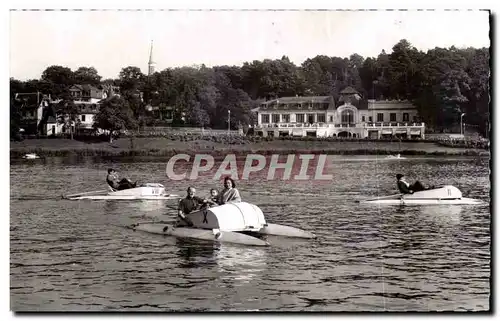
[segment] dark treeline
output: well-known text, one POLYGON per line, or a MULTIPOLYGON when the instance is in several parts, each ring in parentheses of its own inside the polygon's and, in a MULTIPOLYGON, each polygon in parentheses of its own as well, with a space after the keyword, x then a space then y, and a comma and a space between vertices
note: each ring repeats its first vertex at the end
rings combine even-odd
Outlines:
POLYGON ((358 90, 365 99, 408 99, 416 105, 422 119, 430 128, 437 129, 445 128, 459 123, 461 113, 467 113, 463 121, 476 126, 484 134, 489 122, 489 99, 490 59, 489 48, 436 48, 425 52, 417 50, 407 40, 401 40, 393 48, 389 55, 383 50, 378 56, 365 58, 355 53, 348 58, 332 57, 320 55, 305 61, 298 67, 285 56, 280 59, 248 62, 240 66, 193 67, 167 68, 148 77, 138 67, 130 66, 123 68, 117 79, 102 79, 94 67, 81 67, 75 71, 61 66, 51 66, 46 69, 39 80, 19 81, 11 78, 10 84, 11 94, 18 92, 42 92, 56 98, 68 99, 68 88, 74 84, 112 84, 120 87, 121 97, 104 105, 111 109, 121 108, 121 114, 127 114, 125 127, 134 127, 154 122, 144 106, 175 106, 174 123, 215 128, 227 128, 228 109, 231 109, 231 124, 235 126, 253 123, 253 115, 250 110, 258 106, 260 101, 285 96, 295 96, 332 95, 336 101, 341 90, 349 85, 358 90), (143 92, 143 101, 139 98, 138 92, 143 92))

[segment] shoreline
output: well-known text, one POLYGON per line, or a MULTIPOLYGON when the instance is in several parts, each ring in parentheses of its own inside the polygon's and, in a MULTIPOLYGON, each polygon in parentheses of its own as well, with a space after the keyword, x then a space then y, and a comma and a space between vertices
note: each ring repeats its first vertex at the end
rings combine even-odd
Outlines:
POLYGON ((275 154, 316 154, 339 155, 388 155, 399 154, 403 156, 416 155, 441 156, 490 156, 490 150, 467 148, 456 148, 444 146, 431 142, 413 142, 369 141, 306 141, 278 140, 258 142, 249 142, 233 144, 203 140, 175 141, 163 138, 136 138, 132 140, 122 138, 111 143, 107 142, 87 142, 65 139, 33 139, 10 143, 10 158, 16 158, 21 157, 28 153, 35 153, 41 157, 94 156, 124 157, 143 156, 169 157, 181 153, 190 155, 201 154, 209 154, 215 156, 224 156, 228 154, 233 154, 241 156, 252 154, 270 155, 275 154))

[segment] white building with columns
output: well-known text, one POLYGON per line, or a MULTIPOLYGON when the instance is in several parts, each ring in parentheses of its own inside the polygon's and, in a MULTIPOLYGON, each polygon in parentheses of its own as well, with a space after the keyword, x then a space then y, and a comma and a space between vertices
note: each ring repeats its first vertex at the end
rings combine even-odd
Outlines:
POLYGON ((418 112, 415 106, 408 101, 392 100, 373 100, 363 101, 359 93, 351 87, 347 87, 340 92, 340 97, 336 103, 332 96, 284 97, 261 103, 256 113, 258 122, 255 128, 256 133, 265 137, 270 136, 298 136, 331 137, 382 138, 386 137, 417 138, 425 138, 425 124, 418 121, 418 112))

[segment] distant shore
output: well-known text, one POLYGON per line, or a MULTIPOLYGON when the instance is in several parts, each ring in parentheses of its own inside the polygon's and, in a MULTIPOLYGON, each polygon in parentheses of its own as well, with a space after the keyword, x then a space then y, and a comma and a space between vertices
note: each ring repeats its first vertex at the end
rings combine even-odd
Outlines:
POLYGON ((231 153, 242 155, 253 153, 266 155, 273 154, 307 153, 314 154, 347 155, 389 155, 393 154, 410 155, 434 155, 438 156, 457 155, 475 156, 480 155, 488 155, 489 151, 484 149, 462 148, 455 148, 444 146, 431 142, 402 142, 380 141, 339 141, 317 140, 276 140, 249 141, 244 139, 228 142, 193 138, 189 140, 173 140, 161 137, 137 137, 132 139, 128 138, 121 138, 111 143, 107 142, 88 142, 66 139, 27 139, 23 141, 10 143, 10 156, 14 158, 21 157, 27 153, 35 153, 42 157, 61 157, 73 155, 82 156, 170 156, 181 153, 190 154, 199 154, 224 155, 231 153))

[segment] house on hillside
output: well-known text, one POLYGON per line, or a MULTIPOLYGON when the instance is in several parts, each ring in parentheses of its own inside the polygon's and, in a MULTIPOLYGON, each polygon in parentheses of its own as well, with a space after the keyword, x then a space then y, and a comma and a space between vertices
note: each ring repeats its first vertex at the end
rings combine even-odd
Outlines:
POLYGON ((67 134, 70 130, 74 133, 89 133, 94 131, 93 127, 95 116, 98 112, 100 103, 102 100, 112 96, 119 95, 119 87, 109 85, 95 86, 86 84, 82 85, 77 84, 70 87, 69 92, 78 111, 78 121, 69 128, 64 124, 59 121, 62 116, 58 105, 62 100, 49 100, 42 112, 45 116, 41 117, 42 123, 39 130, 42 135, 55 136, 67 134))
POLYGON ((257 124, 255 128, 256 133, 265 137, 270 136, 302 136, 325 137, 385 138, 392 137, 425 138, 425 124, 418 121, 418 113, 416 107, 407 101, 395 100, 364 100, 359 92, 351 87, 346 87, 340 93, 340 97, 336 100, 331 96, 284 97, 262 102, 257 111, 257 124))

